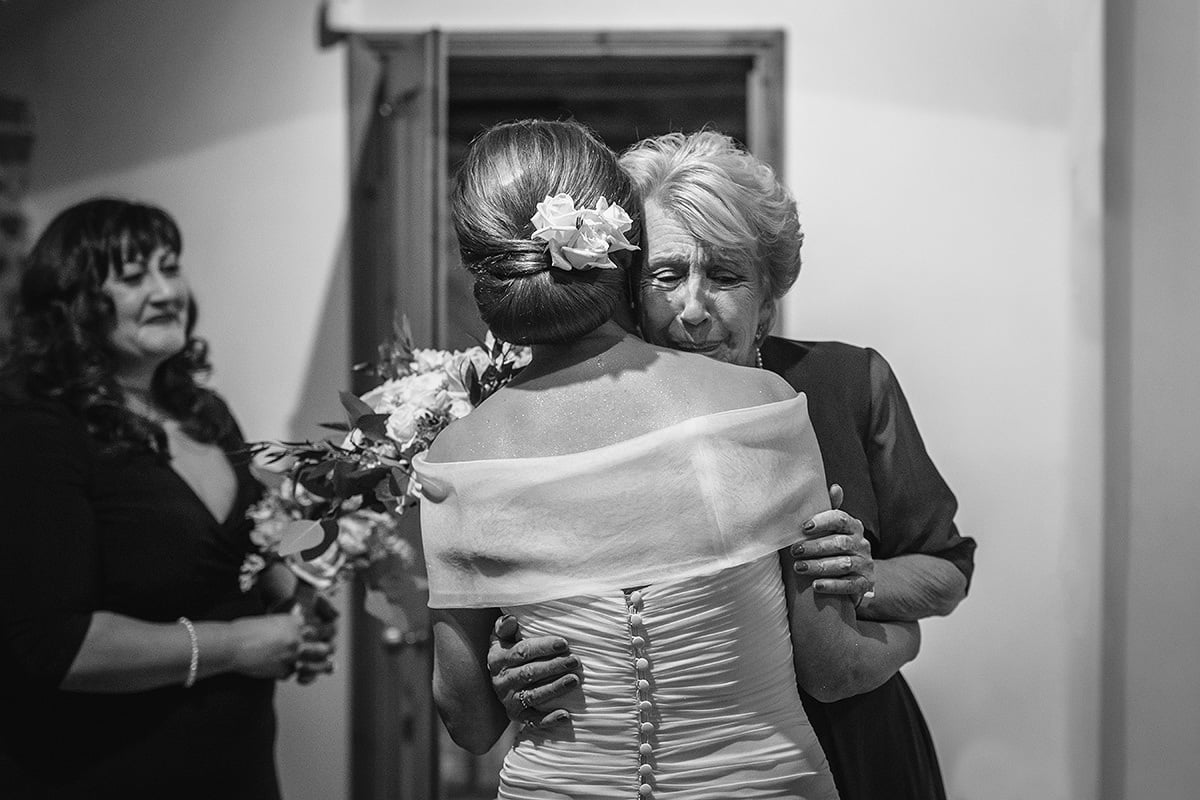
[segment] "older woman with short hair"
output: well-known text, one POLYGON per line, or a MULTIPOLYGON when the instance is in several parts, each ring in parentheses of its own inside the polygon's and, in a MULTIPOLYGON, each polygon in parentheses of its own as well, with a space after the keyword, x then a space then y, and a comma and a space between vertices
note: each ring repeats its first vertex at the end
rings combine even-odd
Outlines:
MULTIPOLYGON (((813 587, 820 592, 856 595, 861 619, 914 621, 951 612, 966 594, 973 567, 974 540, 960 536, 954 523, 956 501, 928 455, 898 381, 884 358, 876 351, 838 342, 798 342, 768 335, 779 299, 790 289, 800 270, 801 231, 794 201, 770 167, 718 132, 675 133, 641 141, 622 156, 622 164, 634 178, 644 202, 647 253, 640 285, 640 322, 647 341, 777 373, 806 395, 829 481, 845 489, 832 491, 837 509, 804 523, 805 538, 792 548, 795 572, 818 578, 813 587)), ((822 703, 801 692, 805 707, 827 755, 843 800, 945 798, 933 741, 911 690, 898 672, 876 689, 841 701, 822 703)), ((495 686, 514 718, 545 725, 563 716, 552 701, 566 690, 567 642, 532 639, 518 642, 511 624, 502 619, 491 655, 495 686)))

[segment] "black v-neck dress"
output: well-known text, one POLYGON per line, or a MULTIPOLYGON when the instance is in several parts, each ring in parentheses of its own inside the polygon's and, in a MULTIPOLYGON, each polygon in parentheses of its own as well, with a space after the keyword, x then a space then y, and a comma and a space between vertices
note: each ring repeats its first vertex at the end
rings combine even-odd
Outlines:
MULTIPOLYGON (((273 681, 228 674, 200 680, 191 689, 175 686, 137 693, 93 694, 57 690, 80 647, 94 610, 107 610, 150 622, 221 620, 264 613, 265 605, 259 591, 241 592, 237 574, 250 545, 245 511, 261 492, 244 459, 230 458, 237 477, 237 498, 227 518, 219 521, 166 460, 149 451, 102 458, 79 420, 54 403, 0 406, 0 702, 0 796, 51 798, 151 797, 274 800, 279 797, 274 756, 273 681)), ((239 431, 218 444, 230 454, 244 445, 239 431)))

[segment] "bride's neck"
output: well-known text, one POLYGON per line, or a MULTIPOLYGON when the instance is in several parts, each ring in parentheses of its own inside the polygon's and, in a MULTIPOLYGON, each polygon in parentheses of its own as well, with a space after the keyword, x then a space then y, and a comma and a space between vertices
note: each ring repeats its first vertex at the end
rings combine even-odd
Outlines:
POLYGON ((548 372, 575 365, 600 356, 636 337, 615 322, 610 321, 605 323, 598 328, 570 342, 553 344, 539 344, 532 347, 530 367, 539 372, 548 372))

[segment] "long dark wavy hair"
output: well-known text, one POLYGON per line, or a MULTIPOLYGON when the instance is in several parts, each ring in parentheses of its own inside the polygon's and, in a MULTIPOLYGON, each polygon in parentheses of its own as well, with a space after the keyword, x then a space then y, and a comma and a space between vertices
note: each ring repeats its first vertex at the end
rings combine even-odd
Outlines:
MULTIPOLYGON (((125 265, 162 247, 179 254, 183 244, 177 223, 162 208, 115 198, 95 198, 61 211, 47 226, 29 253, 22 277, 13 327, 4 364, 0 368, 0 390, 12 400, 50 399, 60 402, 81 419, 102 453, 110 455, 146 449, 165 455, 165 435, 160 425, 128 410, 124 391, 115 378, 117 355, 111 343, 115 307, 103 287, 110 273, 122 274, 125 265)), ((210 371, 206 342, 192 334, 198 310, 189 296, 187 339, 183 349, 160 365, 152 378, 151 397, 157 405, 180 421, 183 430, 198 441, 212 443, 228 433, 229 419, 215 395, 199 385, 196 379, 210 371)))

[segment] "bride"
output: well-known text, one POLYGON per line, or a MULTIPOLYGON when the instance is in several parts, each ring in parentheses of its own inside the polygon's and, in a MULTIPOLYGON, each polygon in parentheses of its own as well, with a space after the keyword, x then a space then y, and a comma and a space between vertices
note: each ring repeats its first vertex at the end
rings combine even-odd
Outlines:
POLYGON ((564 636, 580 662, 576 689, 564 699, 572 718, 565 725, 521 728, 500 772, 500 798, 806 798, 837 798, 825 758, 800 705, 795 679, 821 700, 837 699, 845 677, 867 668, 886 644, 859 631, 850 599, 814 595, 808 582, 786 570, 791 586, 782 586, 777 551, 795 539, 795 523, 828 506, 824 476, 804 400, 777 376, 647 344, 631 333, 626 277, 640 260, 638 198, 612 152, 581 124, 524 120, 492 127, 473 143, 458 174, 452 208, 464 264, 473 274, 479 311, 498 338, 534 345, 532 361, 516 380, 441 434, 429 452, 415 463, 425 495, 422 518, 435 636, 434 700, 455 742, 476 753, 490 749, 509 722, 493 691, 485 659, 492 625, 501 611, 516 616, 526 636, 564 636))

